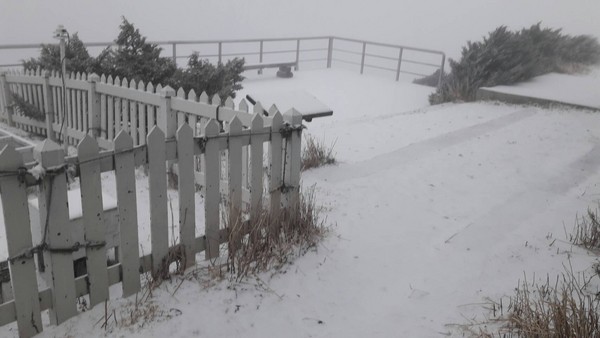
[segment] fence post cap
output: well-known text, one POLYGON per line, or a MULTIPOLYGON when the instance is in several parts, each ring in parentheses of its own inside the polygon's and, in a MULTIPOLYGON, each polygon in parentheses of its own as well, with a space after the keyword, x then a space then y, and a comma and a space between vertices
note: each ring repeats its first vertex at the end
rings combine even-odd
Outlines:
POLYGON ((35 146, 33 150, 34 159, 43 166, 54 166, 58 164, 62 161, 64 161, 64 153, 62 147, 55 142, 49 139, 46 139, 41 143, 35 146))
POLYGON ((167 86, 163 88, 162 89, 160 92, 161 97, 164 97, 168 98, 174 96, 175 96, 176 92, 175 91, 172 87, 168 86, 167 86))
POLYGON ((100 82, 100 76, 98 74, 94 73, 93 73, 88 76, 88 81, 91 82, 100 82))

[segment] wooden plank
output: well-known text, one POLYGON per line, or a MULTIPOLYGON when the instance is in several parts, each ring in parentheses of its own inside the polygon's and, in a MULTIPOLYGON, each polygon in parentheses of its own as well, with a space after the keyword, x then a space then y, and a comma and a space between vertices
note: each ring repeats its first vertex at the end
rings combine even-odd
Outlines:
POLYGON ((122 280, 123 296, 127 297, 139 291, 141 287, 139 273, 139 249, 138 230, 137 207, 134 155, 132 151, 133 146, 133 142, 130 136, 125 132, 120 132, 114 140, 114 156, 118 206, 119 212, 119 227, 120 239, 119 258, 122 268, 122 280))
MULTIPOLYGON (((52 288, 52 301, 53 307, 50 311, 50 323, 58 325, 77 314, 72 252, 67 249, 74 245, 71 233, 68 208, 66 175, 59 173, 46 175, 43 179, 40 188, 38 204, 39 208, 40 222, 42 226, 43 237, 48 248, 44 253, 45 270, 50 273, 52 288)), ((54 168, 64 164, 64 152, 59 145, 50 140, 46 140, 34 148, 34 157, 45 169, 54 168)))
POLYGON ((180 241, 184 249, 184 267, 187 268, 195 265, 195 212, 195 195, 194 172, 194 145, 193 132, 191 128, 188 124, 184 124, 178 129, 177 136, 178 178, 179 184, 178 188, 179 206, 179 229, 180 241))
MULTIPOLYGON (((107 133, 108 129, 107 124, 107 119, 108 115, 107 108, 107 96, 105 95, 100 95, 100 119, 101 117, 100 126, 100 137, 106 139, 108 139, 108 135, 107 133)), ((112 140, 112 138, 109 139, 112 140)))
MULTIPOLYGON (((100 169, 98 160, 99 150, 97 143, 90 135, 86 135, 84 139, 80 142, 77 149, 79 161, 81 201, 82 209, 82 217, 84 228, 84 239, 89 244, 96 244, 106 242, 106 234, 103 217, 102 189, 100 177, 100 169)), ((106 251, 106 244, 98 247, 92 247, 88 246, 86 249, 87 265, 87 270, 90 293, 90 305, 93 306, 107 300, 109 295, 108 290, 108 281, 106 251)))
POLYGON ((152 105, 156 106, 160 105, 160 96, 156 95, 149 91, 144 92, 144 91, 133 90, 126 88, 120 87, 115 82, 115 85, 106 84, 102 83, 98 83, 96 90, 100 93, 108 95, 121 97, 125 99, 152 105))
POLYGON ((243 209, 242 200, 242 148, 241 139, 238 135, 242 132, 242 122, 235 116, 226 127, 229 134, 228 165, 229 163, 228 178, 228 188, 229 198, 228 202, 229 206, 229 223, 231 227, 241 220, 239 218, 243 209))
POLYGON ((251 135, 250 146, 251 163, 250 172, 251 177, 250 180, 251 202, 251 218, 262 210, 263 185, 263 142, 264 136, 259 134, 263 127, 262 108, 258 104, 254 106, 260 108, 255 113, 252 122, 251 131, 253 135, 251 135))
POLYGON ((205 176, 205 225, 206 247, 205 255, 206 259, 211 259, 219 256, 219 238, 220 216, 220 193, 219 189, 220 177, 220 169, 219 142, 215 138, 219 133, 220 128, 219 124, 216 120, 212 119, 203 127, 203 135, 208 138, 206 142, 204 160, 204 164, 205 168, 204 172, 205 176))
MULTIPOLYGON (((190 101, 180 97, 172 97, 171 106, 172 109, 205 118, 216 118, 217 107, 209 105, 201 101, 201 102, 190 101)), ((205 97, 201 95, 200 98, 208 100, 208 96, 205 97)))
POLYGON ((113 140, 115 136, 115 123, 116 125, 114 118, 114 100, 113 96, 107 96, 107 137, 109 140, 113 140))
POLYGON ((269 181, 270 203, 270 208, 271 214, 276 215, 279 213, 281 205, 281 187, 283 182, 282 178, 283 172, 282 168, 283 164, 283 143, 282 136, 279 132, 283 124, 283 116, 277 111, 272 116, 272 127, 271 140, 269 144, 269 155, 270 174, 269 181))
POLYGON ((158 127, 154 127, 148 135, 147 141, 148 153, 149 174, 150 212, 151 233, 152 267, 153 274, 157 274, 161 270, 162 262, 168 255, 168 221, 167 198, 166 165, 166 156, 165 135, 158 127))
POLYGON ((114 106, 115 117, 114 121, 115 129, 115 135, 118 135, 121 130, 123 130, 122 119, 121 117, 122 113, 122 102, 125 101, 118 97, 114 97, 115 107, 114 106))
MULTIPOLYGON (((146 144, 147 128, 146 123, 147 119, 146 106, 143 102, 138 102, 139 130, 139 137, 138 144, 141 145, 146 144)), ((146 90, 144 82, 140 81, 138 84, 138 91, 144 91, 146 90)))
MULTIPOLYGON (((11 212, 4 212, 5 233, 7 240, 8 257, 15 257, 26 250, 32 248, 32 237, 29 216, 26 186, 17 175, 0 178, 0 189, 3 193, 2 204, 3 210, 11 212)), ((20 337, 30 337, 42 331, 42 324, 38 296, 37 281, 33 256, 15 259, 9 265, 14 296, 16 317, 20 337)), ((0 170, 9 172, 18 170, 23 164, 22 156, 10 145, 0 152, 0 170)))
MULTIPOLYGON (((138 134, 139 133, 138 128, 138 115, 137 108, 138 106, 136 102, 130 100, 129 107, 130 125, 131 135, 134 142, 134 146, 140 145, 138 134)), ((137 90, 137 85, 133 79, 132 79, 130 83, 130 90, 137 90)))

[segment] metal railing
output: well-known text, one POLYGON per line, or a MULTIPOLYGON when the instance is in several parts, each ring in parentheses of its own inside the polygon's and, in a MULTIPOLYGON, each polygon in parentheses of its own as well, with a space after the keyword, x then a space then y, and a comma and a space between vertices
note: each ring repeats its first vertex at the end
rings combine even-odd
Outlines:
MULTIPOLYGON (((331 68, 334 63, 353 66, 357 66, 362 74, 368 69, 394 73, 397 82, 400 78, 400 74, 407 74, 417 76, 428 76, 440 69, 438 83, 441 83, 446 57, 444 52, 435 50, 334 36, 310 37, 213 40, 195 40, 151 41, 151 43, 163 47, 165 52, 171 51, 170 56, 176 64, 179 59, 188 58, 192 52, 197 52, 201 58, 209 58, 219 63, 235 57, 244 57, 248 63, 264 63, 267 58, 288 61, 295 61, 296 65, 323 62, 327 68, 331 68), (202 47, 202 52, 189 47, 202 47), (188 53, 180 53, 183 48, 188 49, 188 53), (250 46, 249 50, 242 47, 250 46)), ((39 49, 42 44, 11 44, 9 45, 0 45, 0 53, 4 50, 16 50, 39 49)), ((115 46, 114 42, 85 43, 85 47, 106 47, 115 46)), ((0 69, 21 66, 13 62, 9 64, 0 64, 0 69)))

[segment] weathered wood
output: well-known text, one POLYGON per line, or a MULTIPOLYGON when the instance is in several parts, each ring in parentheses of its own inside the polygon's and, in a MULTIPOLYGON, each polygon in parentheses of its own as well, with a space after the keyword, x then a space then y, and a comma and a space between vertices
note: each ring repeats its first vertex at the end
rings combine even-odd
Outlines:
POLYGON ((270 169, 269 185, 270 199, 270 208, 271 214, 276 215, 279 213, 281 205, 281 187, 283 182, 282 177, 283 173, 282 170, 283 146, 282 136, 279 132, 283 123, 283 116, 277 111, 272 114, 271 141, 269 144, 269 151, 270 157, 269 161, 270 169))
MULTIPOLYGON (((138 104, 133 101, 129 101, 129 114, 130 120, 129 120, 131 135, 134 142, 134 147, 140 144, 138 136, 139 131, 138 128, 138 111, 137 113, 138 104)), ((129 88, 133 90, 137 91, 137 86, 136 82, 132 79, 129 88)))
POLYGON ((175 91, 171 87, 167 86, 160 91, 161 101, 157 115, 157 124, 160 129, 165 133, 166 138, 170 138, 175 137, 176 130, 177 126, 177 119, 176 112, 171 109, 171 97, 175 96, 175 91))
POLYGON ((178 129, 177 136, 178 180, 179 182, 178 190, 179 204, 179 234, 181 243, 184 249, 184 267, 187 268, 195 265, 195 206, 194 161, 194 149, 193 132, 191 128, 188 124, 184 124, 178 129))
MULTIPOLYGON (((107 102, 107 137, 109 140, 113 140, 115 136, 115 124, 116 124, 114 116, 115 112, 114 108, 115 104, 114 99, 112 96, 107 96, 106 100, 107 102)), ((110 81, 110 76, 109 79, 110 81)))
POLYGON ((263 184, 263 142, 264 136, 259 134, 262 130, 263 126, 262 112, 263 113, 262 107, 257 104, 254 108, 258 111, 254 114, 252 121, 251 131, 253 135, 251 135, 250 146, 251 163, 250 172, 251 178, 250 182, 251 198, 250 206, 251 218, 255 217, 260 212, 262 208, 263 184))
POLYGON ((123 128, 122 125, 122 103, 122 99, 118 97, 114 97, 114 120, 115 132, 114 130, 115 135, 118 135, 123 128))
MULTIPOLYGON (((8 257, 15 257, 26 250, 32 248, 32 236, 30 226, 26 186, 17 175, 0 178, 0 191, 3 192, 2 205, 4 212, 5 233, 7 240, 8 257)), ((33 256, 17 258, 9 263, 11 282, 15 298, 16 317, 20 337, 30 337, 42 331, 42 324, 38 296, 37 281, 33 256)), ((0 171, 14 172, 24 165, 21 154, 15 151, 14 146, 8 145, 0 153, 0 171)))
POLYGON ((7 120, 7 124, 12 127, 14 124, 12 120, 12 117, 14 113, 12 94, 6 79, 6 74, 2 73, 4 74, 0 74, 0 86, 3 92, 4 98, 4 105, 3 110, 6 114, 7 120))
MULTIPOLYGON (((286 165, 285 171, 284 184, 286 188, 286 192, 284 202, 286 206, 295 205, 298 201, 299 193, 301 162, 301 130, 300 129, 292 131, 291 135, 287 137, 286 144, 286 157, 285 161, 286 165)), ((301 128, 302 124, 302 116, 299 112, 292 108, 284 114, 284 121, 294 128, 301 128)))
MULTIPOLYGON (((74 245, 70 229, 67 195, 67 188, 66 175, 60 171, 56 174, 50 173, 43 178, 40 187, 38 204, 43 236, 48 248, 44 253, 45 270, 51 275, 53 309, 50 310, 50 322, 57 325, 77 314, 75 294, 75 288, 72 252, 67 249, 74 245)), ((57 144, 50 140, 46 140, 34 148, 34 158, 47 170, 59 167, 64 164, 64 152, 57 144)))
MULTIPOLYGON (((138 107, 139 137, 138 144, 141 145, 146 144, 147 128, 146 123, 147 119, 146 106, 143 102, 138 102, 138 107)), ((140 81, 137 86, 138 91, 145 91, 145 85, 143 81, 140 81)))
POLYGON ((199 98, 199 102, 201 102, 207 104, 209 103, 209 98, 208 94, 204 91, 200 94, 199 98))
POLYGON ((205 225, 206 247, 205 255, 206 259, 211 259, 219 256, 219 238, 220 216, 220 191, 219 187, 220 181, 220 160, 219 141, 214 137, 218 136, 220 128, 219 124, 216 120, 212 119, 203 127, 203 134, 207 139, 205 149, 204 161, 205 171, 205 225))
MULTIPOLYGON (((178 128, 185 123, 185 116, 184 112, 178 111, 177 114, 177 126, 178 128)), ((180 87, 177 91, 177 97, 183 100, 186 100, 186 95, 184 90, 180 87)))
POLYGON ((133 142, 130 136, 126 132, 121 131, 114 140, 115 178, 116 176, 117 197, 119 213, 119 228, 120 238, 119 259, 122 269, 122 285, 124 297, 134 294, 140 290, 139 263, 139 251, 138 228, 136 186, 133 146, 133 142))
POLYGON ((88 245, 104 243, 100 247, 88 246, 86 249, 87 265, 86 263, 90 293, 90 305, 93 306, 107 300, 109 295, 108 290, 108 280, 106 254, 106 232, 104 227, 103 212, 102 189, 100 177, 100 168, 98 159, 99 153, 99 148, 96 142, 90 135, 86 135, 84 139, 80 142, 77 149, 79 162, 82 217, 84 228, 84 239, 88 245))
POLYGON ((45 124, 46 122, 47 138, 56 141, 55 134, 52 127, 54 120, 54 112, 55 114, 53 99, 52 91, 49 82, 50 73, 45 71, 44 78, 44 83, 42 87, 43 93, 43 100, 44 106, 43 108, 45 113, 46 119, 45 124))
POLYGON ((228 161, 229 168, 228 172, 229 204, 229 224, 232 226, 240 221, 241 212, 243 211, 242 198, 242 148, 241 137, 235 137, 242 132, 242 124, 238 117, 234 117, 226 127, 226 130, 229 134, 228 161))
POLYGON ((148 177, 149 181, 150 203, 150 211, 152 266, 153 275, 159 273, 161 269, 163 259, 167 258, 168 252, 168 220, 167 197, 166 164, 165 134, 157 127, 153 127, 149 134, 147 139, 149 172, 148 177))

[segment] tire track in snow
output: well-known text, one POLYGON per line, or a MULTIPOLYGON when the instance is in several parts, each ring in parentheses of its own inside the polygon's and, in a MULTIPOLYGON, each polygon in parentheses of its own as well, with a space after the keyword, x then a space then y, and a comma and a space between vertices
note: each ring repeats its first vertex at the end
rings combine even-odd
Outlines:
POLYGON ((327 177, 332 182, 339 182, 372 175, 388 169, 397 166, 397 164, 416 160, 433 152, 465 142, 493 131, 501 129, 533 116, 538 112, 532 108, 528 108, 482 123, 443 134, 420 142, 414 143, 394 151, 379 155, 368 160, 351 164, 341 165, 339 169, 331 173, 334 177, 327 177))

